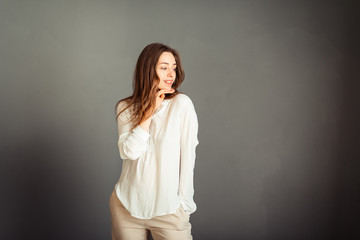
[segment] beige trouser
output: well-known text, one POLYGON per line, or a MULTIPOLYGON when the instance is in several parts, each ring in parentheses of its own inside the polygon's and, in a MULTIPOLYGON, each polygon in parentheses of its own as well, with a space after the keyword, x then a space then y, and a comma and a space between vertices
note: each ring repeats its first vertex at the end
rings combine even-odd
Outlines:
POLYGON ((191 230, 190 215, 180 206, 174 214, 169 214, 155 217, 151 219, 141 219, 131 216, 129 212, 124 207, 118 198, 114 189, 111 195, 109 202, 112 226, 111 225, 112 240, 147 240, 149 231, 154 239, 155 240, 192 240, 191 230))

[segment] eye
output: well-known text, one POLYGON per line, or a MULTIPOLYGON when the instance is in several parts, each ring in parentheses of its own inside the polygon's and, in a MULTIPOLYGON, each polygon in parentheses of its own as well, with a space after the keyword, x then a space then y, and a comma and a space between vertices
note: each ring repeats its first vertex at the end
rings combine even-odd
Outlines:
MULTIPOLYGON (((162 68, 160 69, 166 70, 168 68, 162 68)), ((176 71, 176 67, 175 69, 172 70, 175 71, 176 71)))

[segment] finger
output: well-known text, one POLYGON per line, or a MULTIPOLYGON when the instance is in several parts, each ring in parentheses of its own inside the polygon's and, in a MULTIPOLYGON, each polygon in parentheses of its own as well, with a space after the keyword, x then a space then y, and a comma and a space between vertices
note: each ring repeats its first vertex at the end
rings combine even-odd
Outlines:
POLYGON ((176 90, 175 89, 167 90, 163 89, 165 90, 160 90, 159 92, 160 94, 165 93, 172 93, 176 90))

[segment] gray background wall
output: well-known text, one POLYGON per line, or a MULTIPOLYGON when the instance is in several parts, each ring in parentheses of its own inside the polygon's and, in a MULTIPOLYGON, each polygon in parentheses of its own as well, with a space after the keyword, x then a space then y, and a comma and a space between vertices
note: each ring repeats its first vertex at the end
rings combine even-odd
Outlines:
POLYGON ((0 239, 110 239, 110 216, 108 210, 108 199, 121 171, 121 161, 117 147, 117 132, 114 111, 115 102, 131 94, 131 80, 136 60, 143 47, 152 42, 162 42, 175 48, 180 52, 187 77, 181 89, 192 98, 199 118, 199 141, 195 171, 195 200, 199 208, 191 217, 194 239, 242 239, 246 240, 289 239, 359 239, 359 141, 360 123, 359 112, 359 4, 354 1, 81 1, 2 1, 0 3, 0 40, 1 172, 0 239))

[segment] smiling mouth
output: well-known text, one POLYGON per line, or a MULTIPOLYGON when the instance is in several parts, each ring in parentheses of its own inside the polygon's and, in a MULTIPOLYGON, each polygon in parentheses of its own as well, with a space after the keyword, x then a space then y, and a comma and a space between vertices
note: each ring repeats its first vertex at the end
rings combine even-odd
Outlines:
POLYGON ((169 81, 164 81, 165 83, 170 84, 174 81, 171 80, 167 80, 169 81))

